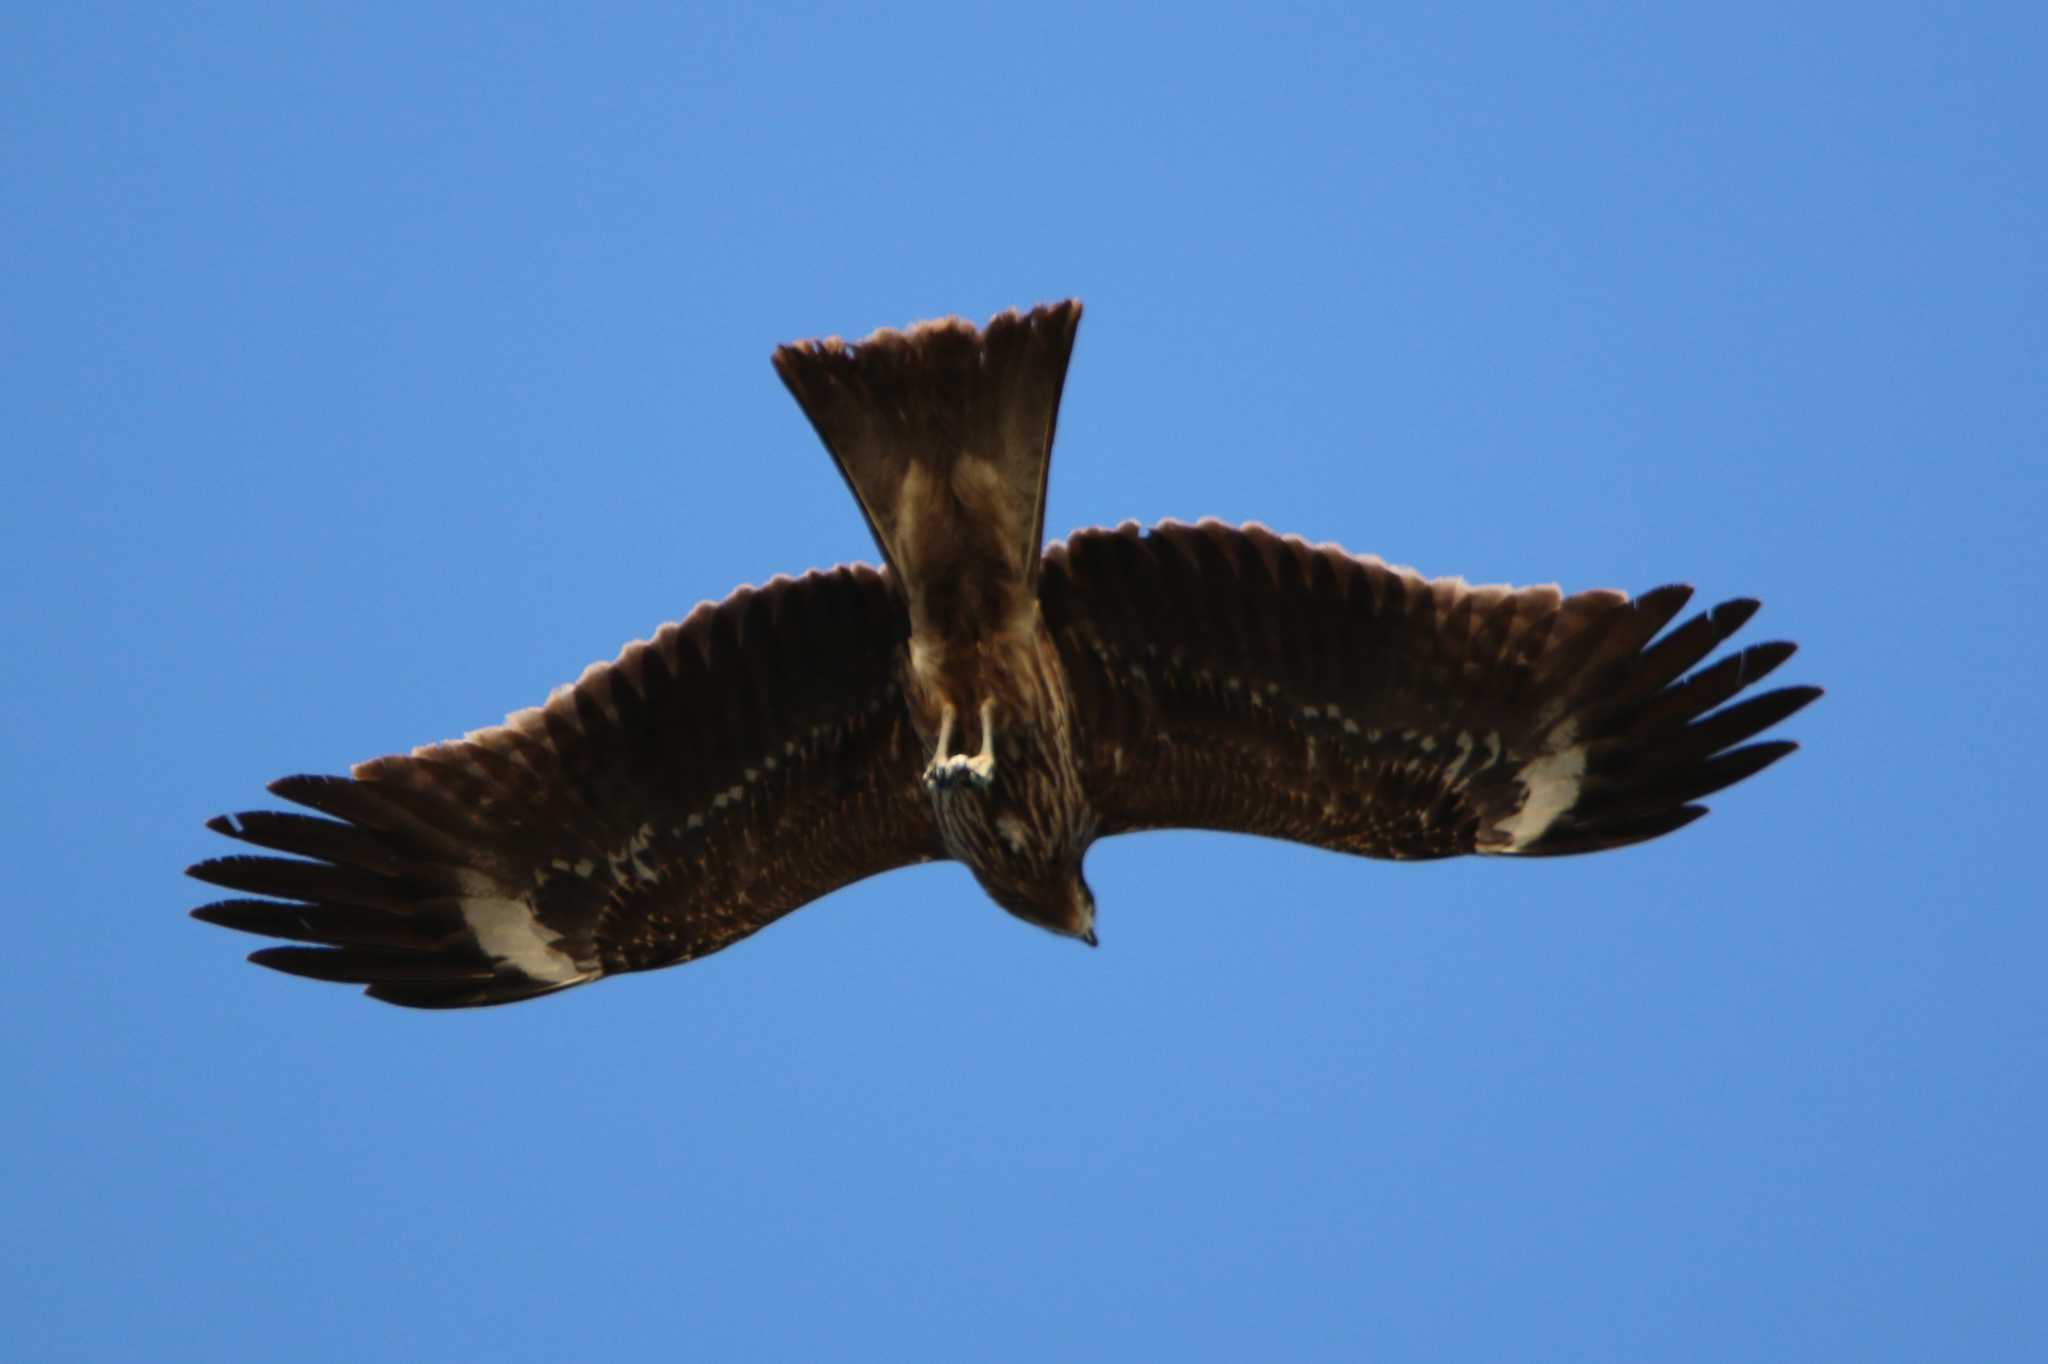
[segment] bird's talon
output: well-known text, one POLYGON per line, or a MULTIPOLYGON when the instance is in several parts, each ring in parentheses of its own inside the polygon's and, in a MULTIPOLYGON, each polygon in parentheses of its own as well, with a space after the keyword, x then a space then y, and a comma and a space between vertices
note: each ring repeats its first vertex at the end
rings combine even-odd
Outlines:
POLYGON ((957 754, 931 760, 924 771, 923 782, 928 791, 941 791, 951 789, 965 780, 980 789, 986 789, 992 780, 993 770, 993 759, 957 754))

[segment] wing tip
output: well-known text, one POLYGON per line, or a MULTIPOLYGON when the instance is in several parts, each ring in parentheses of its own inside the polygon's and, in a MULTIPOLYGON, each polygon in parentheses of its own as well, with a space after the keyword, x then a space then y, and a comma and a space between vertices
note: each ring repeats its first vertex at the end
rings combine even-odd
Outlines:
MULTIPOLYGON (((1569 684, 1570 709, 1552 732, 1559 746, 1524 766, 1522 804, 1496 830, 1530 823, 1529 810, 1556 809, 1549 821, 1503 849, 1523 856, 1595 851, 1647 841, 1683 827, 1707 813, 1706 799, 1755 775, 1800 749, 1796 740, 1757 738, 1825 695, 1821 687, 1798 684, 1753 693, 1749 690, 1796 654, 1799 646, 1783 639, 1757 643, 1700 666, 1709 654, 1755 616, 1762 603, 1755 597, 1734 597, 1715 604, 1668 632, 1569 684)), ((1647 607, 1660 632, 1690 596, 1691 589, 1672 583, 1635 598, 1637 610, 1647 607)))

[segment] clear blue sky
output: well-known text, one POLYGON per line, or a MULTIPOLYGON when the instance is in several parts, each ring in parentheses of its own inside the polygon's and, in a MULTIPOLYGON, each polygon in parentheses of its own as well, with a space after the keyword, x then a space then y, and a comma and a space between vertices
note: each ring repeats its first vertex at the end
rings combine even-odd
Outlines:
POLYGON ((22 1360, 1060 1359, 2018 1360, 2048 1358, 2041 677, 2048 368, 2048 42, 2037 6, 1479 6, 1417 18, 1410 6, 1120 14, 1091 6, 833 7, 27 4, 0 14, 0 411, 8 1026, 0 1030, 0 1306, 22 1360), (1785 729, 1806 748, 1654 847, 1540 865, 1383 866, 1251 839, 1163 833, 1097 847, 1102 947, 1093 953, 1012 922, 950 865, 859 885, 711 960, 500 1011, 421 1016, 240 964, 256 941, 188 921, 184 864, 228 848, 201 821, 266 801, 261 785, 486 725, 735 583, 874 555, 853 504, 767 363, 776 342, 1072 295, 1087 301, 1055 462, 1047 529, 1165 516, 1252 519, 1446 575, 1764 597, 1747 637, 1803 643, 1783 677, 1830 691, 1785 729))

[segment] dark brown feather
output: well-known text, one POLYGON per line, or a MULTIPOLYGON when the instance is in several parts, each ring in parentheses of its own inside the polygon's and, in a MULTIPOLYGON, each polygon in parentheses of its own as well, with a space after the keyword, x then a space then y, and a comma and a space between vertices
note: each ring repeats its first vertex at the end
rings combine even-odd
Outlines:
POLYGON ((1043 543, 1044 498, 1059 403, 1082 309, 1069 300, 1020 313, 1002 312, 981 329, 955 317, 878 331, 855 344, 832 338, 779 347, 772 358, 776 370, 811 422, 851 490, 891 571, 905 588, 914 627, 948 637, 994 627, 1011 601, 1030 597, 1043 543))
POLYGON ((1725 602, 1657 640, 1692 594, 1676 585, 1630 600, 1620 593, 1467 587, 1269 532, 1210 522, 1084 531, 1048 551, 1040 597, 1087 724, 1090 788, 1104 832, 1186 825, 1269 835, 1365 855, 1409 859, 1491 851, 1541 855, 1619 846, 1678 828, 1704 811, 1690 803, 1760 769, 1793 747, 1785 742, 1734 748, 1813 700, 1817 688, 1784 688, 1714 711, 1791 656, 1790 644, 1761 644, 1683 677, 1756 610, 1754 601, 1725 602), (1530 766, 1557 747, 1583 749, 1574 800, 1545 823, 1525 811, 1530 766))
POLYGON ((260 811, 214 819, 211 829, 265 852, 201 862, 190 874, 247 896, 194 910, 206 922, 286 940, 251 957, 281 972, 364 985, 371 997, 425 1009, 496 1004, 709 954, 836 887, 891 868, 951 854, 1012 914, 1093 944, 1094 906, 1080 863, 1096 835, 1180 825, 1267 835, 1363 855, 1420 860, 1475 852, 1541 856, 1616 847, 1669 833, 1706 813, 1698 801, 1768 766, 1795 746, 1758 737, 1820 694, 1796 685, 1738 699, 1793 654, 1792 644, 1762 643, 1706 661, 1758 608, 1752 599, 1729 600, 1669 629, 1693 593, 1679 584, 1644 593, 1466 586, 1252 527, 1217 523, 1085 531, 1041 553, 1050 444, 1081 307, 1070 300, 974 327, 956 319, 780 348, 774 361, 859 503, 890 570, 851 567, 735 591, 494 728, 356 766, 352 778, 286 777, 271 791, 322 816, 260 811))
POLYGON ((429 1008, 505 1002, 577 983, 486 951, 463 912, 482 898, 520 905, 539 936, 592 977, 693 959, 740 939, 807 901, 873 873, 943 855, 917 775, 923 754, 905 716, 895 674, 904 614, 886 577, 868 568, 844 568, 740 591, 660 631, 503 726, 358 766, 352 778, 290 777, 273 784, 274 792, 331 818, 261 810, 212 820, 215 831, 285 856, 234 856, 197 864, 190 874, 214 884, 275 899, 228 899, 194 911, 207 922, 318 946, 266 948, 251 960, 293 974, 368 985, 377 998, 429 1008))

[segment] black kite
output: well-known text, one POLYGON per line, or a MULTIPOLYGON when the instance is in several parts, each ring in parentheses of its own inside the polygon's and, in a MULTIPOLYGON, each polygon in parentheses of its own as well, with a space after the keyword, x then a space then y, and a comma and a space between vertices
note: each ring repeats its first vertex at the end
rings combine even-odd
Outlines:
POLYGON ((885 562, 779 579, 704 605, 497 728, 356 766, 351 777, 288 776, 269 789, 315 814, 251 812, 211 820, 214 831, 287 856, 225 856, 191 868, 198 879, 268 899, 228 899, 193 911, 199 919, 307 945, 265 947, 251 960, 293 974, 366 985, 373 998, 424 1008, 498 1004, 710 954, 838 887, 896 867, 945 857, 963 862, 997 903, 1022 919, 1093 944, 1095 909, 1081 861, 1097 837, 1180 825, 1260 834, 1372 857, 1535 856, 1616 848, 1673 831, 1706 812, 1696 802, 1792 751, 1791 741, 1749 742, 1820 694, 1791 686, 1725 705, 1792 655, 1791 643, 1756 644, 1689 673, 1758 609, 1754 600, 1727 601, 1658 638, 1691 596, 1679 585, 1644 593, 1466 586, 1247 526, 1212 522, 1084 530, 1042 551, 1044 497, 1058 403, 1081 308, 1071 301, 973 326, 955 319, 778 349, 774 362, 858 499, 885 562))

